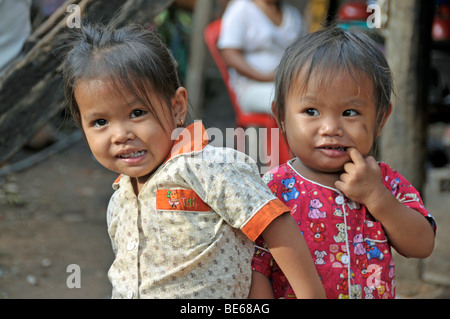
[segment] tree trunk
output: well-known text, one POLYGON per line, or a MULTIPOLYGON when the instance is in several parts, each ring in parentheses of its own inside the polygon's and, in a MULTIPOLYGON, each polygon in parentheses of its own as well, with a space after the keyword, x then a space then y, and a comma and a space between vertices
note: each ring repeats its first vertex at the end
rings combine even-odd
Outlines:
POLYGON ((380 147, 381 159, 396 169, 404 176, 422 193, 425 179, 426 142, 427 114, 426 110, 428 87, 427 88, 430 60, 431 34, 431 25, 433 13, 433 5, 432 1, 412 0, 410 1, 390 1, 390 6, 386 47, 387 51, 386 55, 393 73, 395 90, 392 101, 393 105, 393 111, 383 131, 380 147))
MULTIPOLYGON (((398 1, 390 1, 387 40, 387 58, 393 73, 395 89, 395 93, 392 99, 393 111, 384 128, 380 145, 381 159, 405 176, 419 192, 424 196, 427 125, 427 113, 428 79, 430 63, 431 31, 433 12, 433 2, 420 0, 398 1)), ((395 253, 397 279, 401 282, 404 278, 415 278, 419 281, 423 276, 423 261, 418 259, 406 259, 395 253)))
POLYGON ((197 0, 195 5, 191 38, 188 71, 186 83, 186 88, 188 92, 191 111, 193 117, 196 118, 201 115, 201 113, 204 97, 204 80, 205 60, 207 52, 203 36, 203 31, 210 21, 213 7, 213 1, 207 0, 197 0))

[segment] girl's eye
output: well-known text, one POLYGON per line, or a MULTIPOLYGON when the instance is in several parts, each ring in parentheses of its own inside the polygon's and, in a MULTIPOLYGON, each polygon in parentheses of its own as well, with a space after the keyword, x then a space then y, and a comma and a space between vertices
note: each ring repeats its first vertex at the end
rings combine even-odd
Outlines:
POLYGON ((136 118, 142 116, 147 113, 147 112, 140 109, 136 109, 132 111, 130 117, 132 118, 136 118))
POLYGON ((343 116, 347 116, 350 117, 355 116, 359 114, 357 111, 353 110, 349 109, 351 110, 347 110, 343 112, 343 116))
POLYGON ((318 116, 321 114, 318 112, 319 111, 313 108, 308 108, 310 109, 306 109, 304 112, 306 115, 311 116, 318 116))
POLYGON ((101 127, 107 124, 108 122, 106 120, 102 119, 96 119, 98 120, 93 121, 93 126, 100 127, 101 127))

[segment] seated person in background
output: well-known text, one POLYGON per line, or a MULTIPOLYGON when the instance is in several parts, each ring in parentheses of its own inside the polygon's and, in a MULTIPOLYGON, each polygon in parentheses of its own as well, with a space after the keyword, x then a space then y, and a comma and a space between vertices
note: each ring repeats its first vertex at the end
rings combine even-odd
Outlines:
POLYGON ((271 104, 273 97, 275 70, 285 50, 298 36, 307 33, 300 14, 296 8, 279 0, 232 0, 228 5, 222 18, 221 34, 218 42, 218 46, 226 63, 229 68, 231 85, 235 91, 239 103, 245 112, 271 113, 271 104))

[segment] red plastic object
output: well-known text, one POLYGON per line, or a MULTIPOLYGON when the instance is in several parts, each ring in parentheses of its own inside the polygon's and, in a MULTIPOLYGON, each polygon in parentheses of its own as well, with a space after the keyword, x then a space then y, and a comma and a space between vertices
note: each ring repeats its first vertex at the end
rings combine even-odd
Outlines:
POLYGON ((432 30, 432 34, 433 40, 437 41, 441 41, 450 40, 450 20, 439 18, 435 18, 433 24, 432 30))
POLYGON ((446 41, 450 40, 450 5, 440 5, 435 15, 432 28, 432 36, 433 40, 438 41, 446 41))
MULTIPOLYGON (((217 42, 220 36, 221 18, 210 23, 204 30, 204 37, 207 47, 211 54, 219 70, 229 95, 233 107, 235 112, 236 120, 236 127, 248 128, 249 127, 256 127, 267 128, 267 138, 265 142, 266 149, 271 150, 271 128, 279 128, 274 117, 265 113, 249 113, 242 110, 237 100, 235 92, 229 83, 229 76, 228 69, 217 46, 217 42)), ((291 158, 288 147, 280 131, 279 134, 279 164, 284 163, 291 158)))
POLYGON ((338 14, 338 18, 343 21, 365 21, 370 15, 371 14, 367 12, 367 5, 365 1, 360 2, 356 1, 352 1, 354 2, 348 2, 342 5, 339 9, 338 14))

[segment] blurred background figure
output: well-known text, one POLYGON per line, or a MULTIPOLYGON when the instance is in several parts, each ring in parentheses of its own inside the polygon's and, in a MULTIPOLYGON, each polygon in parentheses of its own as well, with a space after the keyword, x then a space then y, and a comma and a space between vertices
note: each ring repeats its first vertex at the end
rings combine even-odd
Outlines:
POLYGON ((231 0, 228 5, 222 18, 221 31, 218 46, 230 71, 230 83, 235 91, 239 103, 244 111, 258 113, 271 113, 271 106, 276 68, 286 48, 299 36, 307 33, 307 29, 304 25, 300 12, 294 7, 280 0, 231 0))
POLYGON ((21 57, 22 48, 31 31, 30 9, 31 9, 32 0, 0 0, 0 76, 17 60, 21 57))
MULTIPOLYGON (((0 77, 9 69, 13 67, 24 56, 25 52, 24 46, 33 29, 32 21, 34 17, 33 11, 35 11, 39 2, 30 0, 0 0, 0 77)), ((25 146, 31 149, 39 150, 55 142, 56 140, 55 130, 51 123, 46 123, 25 146)), ((50 12, 43 12, 45 17, 49 16, 63 1, 61 0, 46 1, 42 0, 42 7, 47 9, 46 2, 54 2, 54 9, 49 8, 50 12)))

